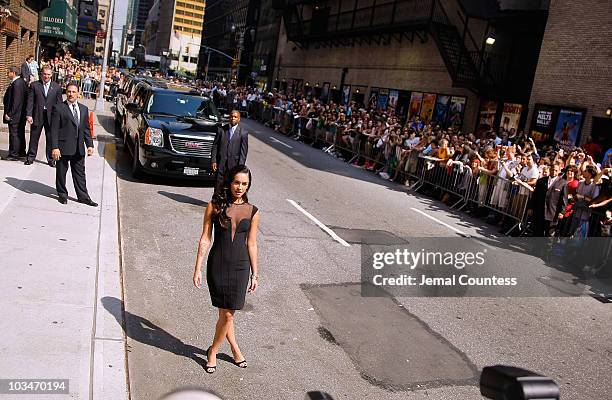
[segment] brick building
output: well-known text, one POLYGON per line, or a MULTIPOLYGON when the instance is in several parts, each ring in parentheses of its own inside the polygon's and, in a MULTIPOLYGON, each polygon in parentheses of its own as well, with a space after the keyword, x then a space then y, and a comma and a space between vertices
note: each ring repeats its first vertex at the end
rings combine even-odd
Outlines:
POLYGON ((38 13, 47 6, 47 0, 0 0, 0 93, 4 93, 8 83, 6 78, 7 68, 10 66, 20 66, 28 55, 36 55, 38 36, 38 13))
POLYGON ((611 1, 586 0, 578 2, 567 0, 551 0, 549 15, 536 73, 529 106, 529 114, 530 130, 538 132, 539 128, 536 124, 539 115, 551 114, 543 120, 552 119, 548 134, 553 135, 558 130, 557 126, 564 123, 556 118, 564 108, 581 113, 575 121, 582 125, 582 136, 576 138, 579 143, 592 136, 604 146, 612 147, 612 119, 605 115, 608 108, 612 106, 612 48, 609 41, 612 36, 612 5, 611 1), (541 105, 544 110, 536 109, 536 105, 541 105))

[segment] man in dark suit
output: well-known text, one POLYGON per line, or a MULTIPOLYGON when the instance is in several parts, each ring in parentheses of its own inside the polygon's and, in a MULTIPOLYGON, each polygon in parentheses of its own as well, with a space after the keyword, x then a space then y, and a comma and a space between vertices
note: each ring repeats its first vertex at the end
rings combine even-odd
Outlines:
POLYGON ((236 165, 245 165, 248 151, 248 132, 239 125, 240 119, 240 112, 236 110, 232 110, 230 114, 229 125, 219 129, 213 143, 211 156, 212 160, 212 169, 217 172, 217 183, 215 189, 216 194, 222 189, 224 174, 236 165))
POLYGON ((67 101, 57 104, 52 108, 51 128, 52 158, 57 161, 56 170, 56 187, 58 195, 58 201, 62 204, 67 204, 68 192, 66 186, 66 175, 69 163, 78 202, 97 208, 98 204, 92 201, 88 194, 86 186, 85 167, 84 155, 92 156, 94 150, 89 125, 89 111, 87 107, 77 102, 79 91, 78 85, 71 83, 66 86, 67 101), (84 149, 87 144, 87 150, 84 149))
POLYGON ((534 229, 533 236, 542 237, 547 237, 554 236, 559 220, 562 219, 568 202, 568 192, 567 181, 560 175, 561 171, 561 165, 555 164, 551 167, 546 165, 543 170, 543 177, 537 180, 531 201, 531 206, 533 210, 533 215, 534 229))
POLYGON ((27 91, 27 85, 25 81, 19 77, 19 67, 9 67, 7 75, 11 82, 4 95, 3 101, 4 109, 3 121, 8 124, 9 130, 9 152, 7 160, 15 161, 22 157, 26 157, 25 144, 25 134, 27 91))
POLYGON ((62 103, 62 88, 56 83, 51 81, 53 72, 51 66, 45 66, 42 70, 42 80, 33 82, 30 86, 27 103, 27 121, 31 126, 29 146, 25 164, 29 165, 33 163, 36 157, 41 133, 44 127, 46 142, 46 155, 47 161, 50 166, 55 167, 55 162, 51 155, 51 132, 50 128, 51 122, 51 113, 54 106, 62 103))

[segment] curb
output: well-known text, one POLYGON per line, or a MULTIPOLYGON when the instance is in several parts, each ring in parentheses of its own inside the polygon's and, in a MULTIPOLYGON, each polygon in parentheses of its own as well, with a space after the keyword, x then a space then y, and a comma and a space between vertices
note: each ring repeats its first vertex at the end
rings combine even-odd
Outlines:
POLYGON ((120 251, 120 239, 116 166, 116 148, 114 144, 104 140, 98 141, 98 145, 103 145, 104 163, 103 181, 101 203, 100 226, 98 245, 98 258, 95 307, 92 334, 92 354, 90 398, 94 400, 128 400, 126 337, 124 329, 125 324, 123 310, 108 310, 104 306, 115 302, 109 302, 104 299, 109 298, 122 302, 124 297, 122 267, 120 251))

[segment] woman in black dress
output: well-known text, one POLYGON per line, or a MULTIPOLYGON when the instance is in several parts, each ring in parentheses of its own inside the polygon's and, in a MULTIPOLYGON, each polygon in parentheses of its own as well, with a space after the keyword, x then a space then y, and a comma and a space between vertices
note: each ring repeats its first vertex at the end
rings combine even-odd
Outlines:
POLYGON ((201 288, 202 280, 201 267, 204 256, 211 242, 212 230, 214 225, 214 239, 208 259, 206 276, 213 306, 219 308, 219 316, 212 345, 207 350, 207 363, 205 369, 207 373, 214 373, 216 369, 216 355, 224 339, 227 339, 231 347, 234 363, 241 368, 247 368, 247 363, 236 342, 233 318, 235 311, 244 308, 245 292, 255 292, 258 285, 257 247, 256 236, 259 219, 259 214, 256 207, 248 202, 247 193, 251 185, 251 173, 245 165, 238 165, 227 172, 224 183, 224 189, 215 194, 206 208, 202 233, 199 244, 193 280, 195 286, 201 288))

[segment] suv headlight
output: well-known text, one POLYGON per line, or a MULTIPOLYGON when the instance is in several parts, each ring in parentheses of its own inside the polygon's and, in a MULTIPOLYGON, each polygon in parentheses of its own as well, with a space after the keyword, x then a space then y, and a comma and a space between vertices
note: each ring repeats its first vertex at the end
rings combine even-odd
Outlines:
POLYGON ((162 147, 163 145, 163 132, 161 129, 155 128, 147 128, 145 135, 145 144, 155 146, 162 147))

